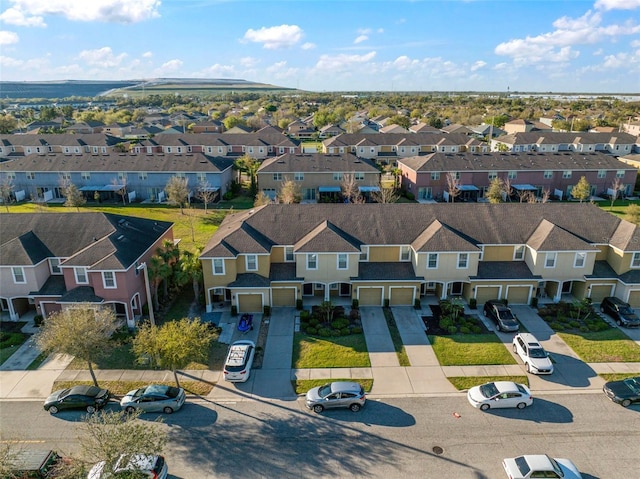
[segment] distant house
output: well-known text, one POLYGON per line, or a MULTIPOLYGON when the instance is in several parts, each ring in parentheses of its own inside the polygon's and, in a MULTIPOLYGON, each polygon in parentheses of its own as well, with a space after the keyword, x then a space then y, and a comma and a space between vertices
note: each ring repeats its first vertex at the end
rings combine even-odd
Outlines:
POLYGON ((435 133, 440 134, 441 132, 440 130, 425 123, 422 123, 422 122, 415 125, 411 125, 408 130, 412 132, 413 133, 435 133))
POLYGON ((458 124, 451 124, 442 128, 441 127, 441 131, 445 133, 451 133, 467 135, 468 136, 473 134, 474 132, 466 126, 458 124))
POLYGON ((224 132, 224 125, 222 122, 215 120, 208 120, 210 121, 205 121, 192 125, 191 130, 192 133, 220 133, 224 132))
POLYGON ((531 132, 534 128, 534 124, 528 120, 520 119, 516 119, 505 123, 503 128, 506 133, 509 134, 527 132, 531 132))
POLYGON ((544 132, 532 131, 532 132, 504 135, 491 140, 491 148, 494 152, 502 147, 514 152, 524 151, 553 152, 573 151, 580 152, 604 152, 619 156, 634 152, 637 147, 637 141, 634 136, 624 133, 558 132, 544 132))
POLYGON ((389 124, 379 129, 379 132, 384 134, 385 133, 409 133, 409 130, 408 130, 401 126, 394 124, 389 124))
POLYGON ((88 134, 101 133, 104 127, 105 126, 103 122, 95 121, 85 121, 76 123, 65 128, 68 133, 81 134, 88 134))
POLYGON ((337 125, 329 124, 331 125, 326 125, 319 130, 319 138, 323 139, 339 135, 339 134, 346 133, 344 129, 337 125))

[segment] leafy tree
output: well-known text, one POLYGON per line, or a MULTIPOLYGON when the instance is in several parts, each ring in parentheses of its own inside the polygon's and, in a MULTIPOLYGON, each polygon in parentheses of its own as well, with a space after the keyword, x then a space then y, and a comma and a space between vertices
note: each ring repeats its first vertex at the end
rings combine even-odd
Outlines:
POLYGON ((167 183, 165 187, 165 191, 167 194, 167 198, 169 203, 180 207, 181 214, 184 214, 183 209, 189 198, 188 179, 176 176, 172 176, 167 183))
POLYGON ((9 209, 9 205, 11 201, 11 196, 14 190, 14 186, 13 179, 6 175, 3 175, 0 181, 0 196, 8 213, 9 209))
POLYGON ((86 199, 81 191, 80 192, 76 185, 72 183, 68 183, 70 184, 64 189, 64 193, 66 200, 64 205, 68 207, 76 207, 78 212, 81 205, 82 206, 86 203, 86 199))
POLYGON ((640 225, 640 205, 633 203, 631 203, 625 210, 624 220, 628 221, 637 225, 640 225))
POLYGON ((163 259, 162 257, 156 254, 151 257, 147 265, 149 278, 151 285, 151 291, 153 304, 155 309, 159 309, 159 299, 158 290, 159 286, 163 281, 167 281, 171 274, 172 269, 163 259))
POLYGON ((181 284, 185 284, 190 281, 192 283, 194 294, 194 302, 198 302, 200 293, 200 284, 203 278, 202 264, 199 258, 200 253, 202 252, 202 248, 198 248, 195 253, 188 251, 183 251, 180 257, 178 275, 178 279, 181 284))
POLYGON ((73 307, 49 314, 40 330, 36 335, 36 343, 41 350, 46 353, 58 353, 71 355, 87 362, 94 384, 99 386, 93 369, 93 363, 107 355, 113 347, 113 342, 108 339, 124 324, 116 316, 114 310, 107 308, 98 308, 93 304, 80 304, 73 307))
POLYGON ((13 132, 18 126, 18 122, 16 118, 12 116, 7 114, 2 114, 4 115, 0 115, 0 134, 9 134, 13 132))
POLYGON ((193 361, 207 362, 208 352, 211 341, 217 338, 217 334, 205 323, 198 318, 193 319, 185 318, 178 321, 170 321, 159 327, 145 323, 140 327, 136 336, 133 341, 133 349, 138 358, 148 357, 157 358, 159 367, 168 368, 173 372, 177 386, 180 386, 177 371, 185 367, 193 361))
POLYGON ((227 116, 223 121, 224 126, 227 130, 231 129, 236 126, 240 125, 241 126, 246 126, 246 121, 242 118, 238 116, 227 116))
POLYGON ((246 154, 234 161, 234 167, 238 170, 247 174, 250 178, 250 191, 251 195, 255 195, 257 192, 257 172, 261 164, 259 161, 246 154))
POLYGON ((491 182, 486 194, 486 196, 490 203, 495 204, 502 202, 503 187, 502 180, 496 176, 491 182))
POLYGON ((265 192, 261 190, 256 194, 254 202, 254 207, 262 206, 271 203, 271 199, 265 192))
POLYGON ((591 196, 591 187, 587 180, 585 176, 582 176, 576 185, 571 191, 571 196, 575 199, 579 200, 581 203, 586 200, 591 196))
POLYGON ((403 115, 395 115, 391 117, 390 116, 388 123, 397 125, 407 129, 411 126, 411 119, 403 115))
POLYGON ((278 202, 285 204, 289 204, 300 203, 302 197, 300 185, 294 181, 286 178, 281 185, 280 190, 278 196, 278 202))
POLYGON ((497 145, 497 151, 501 152, 505 152, 509 151, 509 147, 505 144, 501 142, 498 142, 497 145))
POLYGON ((434 116, 430 116, 428 119, 427 123, 431 126, 438 129, 442 128, 443 124, 441 119, 434 116))

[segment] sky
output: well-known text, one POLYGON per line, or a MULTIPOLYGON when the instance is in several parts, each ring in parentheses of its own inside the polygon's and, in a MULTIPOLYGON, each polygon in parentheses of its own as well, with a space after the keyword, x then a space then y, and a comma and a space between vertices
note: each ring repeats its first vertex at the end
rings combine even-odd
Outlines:
POLYGON ((134 80, 158 78, 234 78, 312 91, 449 91, 640 93, 640 0, 443 0, 275 0, 0 0, 0 81, 98 80, 134 80))

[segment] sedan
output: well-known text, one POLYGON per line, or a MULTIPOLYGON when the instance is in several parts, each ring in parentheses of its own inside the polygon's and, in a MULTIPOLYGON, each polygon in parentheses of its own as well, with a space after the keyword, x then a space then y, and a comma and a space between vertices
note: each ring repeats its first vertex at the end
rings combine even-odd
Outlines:
POLYGON ((366 396, 363 388, 359 383, 346 381, 338 381, 310 389, 306 395, 306 406, 310 409, 317 413, 321 413, 324 409, 335 408, 347 408, 354 412, 359 411, 366 401, 366 396))
POLYGON ((53 392, 44 402, 44 409, 52 414, 56 414, 60 411, 66 409, 84 409, 89 413, 93 413, 106 405, 110 397, 110 392, 106 389, 102 389, 95 386, 81 385, 70 388, 53 392))
POLYGON ((546 455, 525 455, 512 458, 507 458, 503 460, 503 466, 507 475, 511 479, 550 478, 579 479, 583 477, 571 460, 560 458, 552 458, 546 455))
POLYGON ((136 408, 146 412, 158 412, 162 411, 166 414, 170 414, 180 409, 184 403, 186 397, 184 389, 165 385, 156 385, 154 384, 128 392, 120 401, 121 408, 128 412, 133 412, 136 408))
POLYGON ((621 380, 608 382, 603 386, 603 390, 608 398, 624 407, 628 407, 633 403, 640 402, 640 376, 636 377, 632 377, 621 380))
POLYGON ((111 471, 105 470, 106 462, 102 461, 94 465, 88 474, 87 479, 104 479, 118 477, 128 478, 131 477, 147 477, 155 479, 166 479, 168 475, 168 467, 163 456, 157 455, 145 455, 141 454, 130 456, 122 454, 111 471))
POLYGON ((500 300, 490 300, 485 303, 484 308, 484 314, 495 322, 497 327, 498 331, 513 332, 517 332, 519 329, 519 323, 509 307, 500 300))
POLYGON ((469 389, 467 397, 471 405, 484 411, 494 408, 515 408, 522 409, 533 404, 533 398, 529 389, 526 385, 516 383, 509 381, 496 381, 473 387, 469 389))

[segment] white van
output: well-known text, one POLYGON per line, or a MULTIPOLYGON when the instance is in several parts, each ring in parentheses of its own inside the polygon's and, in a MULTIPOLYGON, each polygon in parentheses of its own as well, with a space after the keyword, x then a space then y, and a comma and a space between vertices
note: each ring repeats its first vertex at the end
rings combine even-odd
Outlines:
POLYGON ((248 340, 235 341, 230 347, 224 366, 224 380, 231 382, 246 382, 249 378, 251 369, 255 353, 255 342, 248 340))

